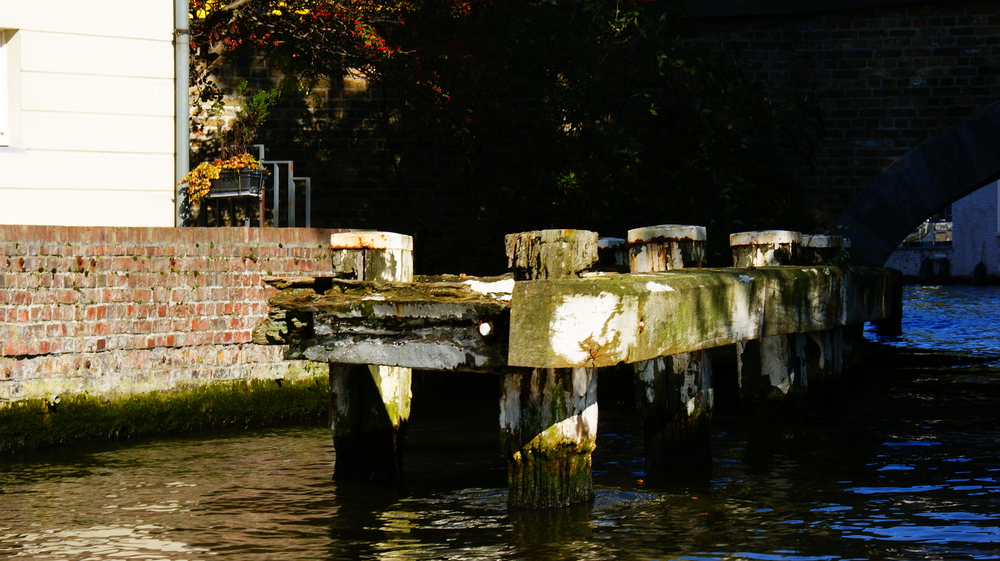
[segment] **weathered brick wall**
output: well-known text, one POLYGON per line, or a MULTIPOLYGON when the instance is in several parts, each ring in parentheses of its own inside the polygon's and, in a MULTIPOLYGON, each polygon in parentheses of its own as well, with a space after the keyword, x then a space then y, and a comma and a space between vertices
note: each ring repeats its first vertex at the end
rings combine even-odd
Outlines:
POLYGON ((701 37, 733 52, 741 61, 749 77, 808 91, 817 101, 825 127, 824 139, 811 166, 797 171, 808 200, 835 219, 851 200, 895 160, 924 141, 961 122, 1000 97, 1000 2, 978 0, 953 1, 913 2, 907 5, 848 9, 815 13, 707 18, 697 20, 701 37))
POLYGON ((220 379, 297 377, 316 370, 313 364, 283 361, 284 347, 252 344, 251 329, 267 316, 267 299, 275 290, 262 282, 263 276, 330 273, 329 230, 311 229, 209 228, 108 228, 0 225, 0 403, 61 393, 126 394, 168 389, 220 379))

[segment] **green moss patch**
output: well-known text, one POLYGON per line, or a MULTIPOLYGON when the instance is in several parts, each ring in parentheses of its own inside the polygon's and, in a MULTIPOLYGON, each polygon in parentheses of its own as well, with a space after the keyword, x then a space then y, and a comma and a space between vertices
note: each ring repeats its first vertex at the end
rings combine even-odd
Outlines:
POLYGON ((63 396, 57 404, 45 399, 27 400, 0 407, 0 452, 43 447, 72 442, 100 440, 114 440, 138 436, 174 434, 220 427, 258 427, 285 424, 324 424, 328 423, 329 389, 326 375, 299 380, 254 380, 224 381, 174 392, 154 392, 109 400, 85 394, 63 396))

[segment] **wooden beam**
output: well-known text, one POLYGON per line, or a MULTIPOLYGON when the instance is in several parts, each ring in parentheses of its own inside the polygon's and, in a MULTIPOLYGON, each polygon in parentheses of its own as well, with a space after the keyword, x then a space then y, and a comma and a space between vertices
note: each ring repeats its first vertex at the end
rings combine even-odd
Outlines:
POLYGON ((478 278, 440 277, 419 277, 415 283, 386 283, 323 278, 269 279, 271 284, 283 288, 269 300, 273 309, 270 319, 255 330, 255 342, 269 342, 268 335, 279 334, 285 339, 272 342, 289 344, 295 354, 311 360, 350 364, 374 364, 436 370, 495 372, 506 366, 510 293, 515 283, 511 277, 478 278))

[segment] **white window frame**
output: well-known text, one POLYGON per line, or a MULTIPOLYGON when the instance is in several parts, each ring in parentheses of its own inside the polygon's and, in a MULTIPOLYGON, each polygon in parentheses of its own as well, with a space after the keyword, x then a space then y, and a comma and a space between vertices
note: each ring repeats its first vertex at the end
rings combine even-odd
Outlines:
POLYGON ((9 31, 4 29, 0 29, 0 146, 9 146, 11 134, 10 127, 10 81, 8 73, 9 65, 9 49, 7 48, 9 31))

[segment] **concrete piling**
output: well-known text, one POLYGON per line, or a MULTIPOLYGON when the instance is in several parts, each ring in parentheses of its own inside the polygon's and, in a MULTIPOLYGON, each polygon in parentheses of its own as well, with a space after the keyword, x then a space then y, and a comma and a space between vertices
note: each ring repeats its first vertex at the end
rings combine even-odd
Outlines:
MULTIPOLYGON (((410 368, 373 365, 357 365, 330 363, 331 423, 336 454, 334 478, 349 480, 397 480, 402 478, 402 444, 410 412, 412 372, 410 368)), ((413 281, 412 237, 386 232, 344 232, 331 235, 331 248, 335 271, 340 277, 352 280, 388 282, 409 282, 413 281)))
MULTIPOLYGON (((741 399, 752 433, 767 438, 790 439, 800 432, 799 426, 801 414, 795 410, 800 408, 806 382, 803 366, 803 344, 795 336, 778 335, 740 342, 736 346, 739 383, 741 399)), ((799 232, 776 230, 734 233, 730 235, 734 266, 747 268, 797 264, 800 260, 801 236, 799 232)))
MULTIPOLYGON (((597 369, 590 367, 572 368, 527 368, 511 369, 501 375, 500 418, 502 445, 507 458, 510 508, 556 508, 591 500, 594 494, 591 470, 591 456, 596 444, 598 411, 597 404, 597 369)), ((574 277, 598 261, 598 235, 594 232, 575 230, 541 230, 507 235, 505 242, 509 264, 517 280, 539 280, 574 277)))
MULTIPOLYGON (((642 421, 647 468, 652 470, 668 468, 703 469, 711 465, 710 436, 710 421, 714 398, 711 375, 711 363, 708 350, 677 354, 634 363, 636 406, 642 421)), ((706 231, 704 227, 683 225, 661 225, 630 230, 627 237, 630 269, 632 273, 651 273, 704 266, 706 231)))
MULTIPOLYGON (((788 338, 796 344, 796 354, 801 360, 803 377, 806 383, 807 411, 815 414, 833 410, 837 407, 844 383, 843 376, 851 343, 860 335, 858 326, 841 326, 831 329, 793 334, 788 338)), ((850 240, 836 235, 803 235, 798 265, 828 265, 845 266, 850 265, 850 240)))

